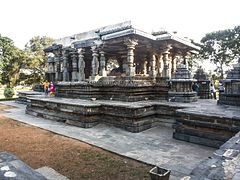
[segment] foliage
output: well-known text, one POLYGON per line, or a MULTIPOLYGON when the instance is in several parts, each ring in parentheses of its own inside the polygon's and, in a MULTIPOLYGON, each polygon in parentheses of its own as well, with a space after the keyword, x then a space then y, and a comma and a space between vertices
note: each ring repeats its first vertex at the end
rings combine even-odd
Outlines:
POLYGON ((14 92, 13 88, 5 88, 4 90, 4 94, 5 98, 12 98, 14 94, 14 92))
POLYGON ((8 87, 12 87, 15 85, 16 85, 20 69, 23 64, 24 64, 26 56, 25 55, 24 51, 21 50, 14 46, 14 44, 12 40, 7 37, 4 37, 0 35, 0 48, 1 52, 0 59, 0 80, 2 84, 7 84, 8 87))
POLYGON ((31 84, 38 83, 44 80, 44 76, 46 71, 47 63, 47 57, 44 52, 43 49, 50 46, 53 42, 53 39, 43 36, 44 37, 37 36, 30 39, 30 41, 26 44, 25 49, 25 51, 28 57, 25 66, 25 68, 29 70, 31 73, 30 75, 26 75, 27 79, 27 84, 31 84))
POLYGON ((26 45, 24 50, 19 49, 15 47, 13 42, 9 37, 4 37, 0 35, 0 48, 1 52, 0 57, 0 82, 7 85, 7 87, 12 87, 16 85, 20 82, 24 82, 27 84, 39 83, 43 80, 47 62, 47 58, 43 51, 43 49, 51 45, 53 41, 53 39, 46 37, 41 37, 37 36, 32 38, 26 45))
POLYGON ((217 66, 216 72, 220 74, 220 78, 222 79, 224 74, 224 67, 228 67, 233 61, 235 59, 239 56, 240 50, 240 26, 236 26, 235 28, 218 31, 206 34, 205 37, 203 37, 201 41, 201 45, 200 56, 205 59, 209 59, 212 62, 217 66))

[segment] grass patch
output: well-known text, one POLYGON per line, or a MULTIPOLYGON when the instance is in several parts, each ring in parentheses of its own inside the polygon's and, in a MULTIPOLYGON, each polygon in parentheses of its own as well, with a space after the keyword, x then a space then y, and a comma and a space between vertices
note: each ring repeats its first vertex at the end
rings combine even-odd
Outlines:
POLYGON ((13 97, 15 98, 1 98, 0 101, 13 101, 17 99, 17 97, 13 97))

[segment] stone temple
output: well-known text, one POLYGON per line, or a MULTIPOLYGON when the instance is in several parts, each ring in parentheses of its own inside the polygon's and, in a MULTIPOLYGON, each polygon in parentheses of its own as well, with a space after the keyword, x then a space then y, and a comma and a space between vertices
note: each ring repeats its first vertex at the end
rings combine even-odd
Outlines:
POLYGON ((111 100, 132 101, 136 101, 148 99, 167 99, 168 87, 167 81, 175 71, 178 64, 182 63, 188 66, 188 59, 190 55, 196 52, 199 48, 185 38, 181 38, 174 34, 163 32, 149 34, 134 28, 129 21, 118 24, 104 27, 87 32, 78 34, 60 39, 56 41, 57 43, 46 49, 45 52, 50 54, 48 64, 48 79, 52 81, 57 82, 56 97, 87 98, 91 98, 111 100))
MULTIPOLYGON (((55 97, 41 96, 30 94, 24 94, 19 98, 27 100, 26 113, 32 115, 49 119, 84 128, 90 128, 102 123, 117 127, 133 133, 137 133, 158 126, 165 126, 172 130, 172 138, 215 148, 219 148, 211 158, 207 159, 197 166, 192 168, 192 172, 186 173, 194 179, 224 179, 222 174, 227 163, 239 164, 240 154, 240 120, 239 101, 239 64, 229 73, 225 83, 226 89, 225 93, 220 95, 219 106, 215 100, 209 99, 209 81, 202 70, 193 78, 188 68, 188 59, 200 49, 185 38, 178 37, 177 33, 159 32, 150 34, 137 29, 129 22, 123 22, 56 40, 55 44, 45 49, 48 56, 48 71, 45 78, 55 83, 55 97), (201 84, 198 98, 197 93, 192 91, 192 86, 195 81, 201 84)), ((240 178, 239 166, 233 166, 232 173, 240 178)))

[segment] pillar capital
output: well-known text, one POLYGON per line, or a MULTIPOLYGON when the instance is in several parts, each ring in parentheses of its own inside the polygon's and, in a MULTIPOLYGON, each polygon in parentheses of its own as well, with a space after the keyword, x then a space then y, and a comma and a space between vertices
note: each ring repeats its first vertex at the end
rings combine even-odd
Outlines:
POLYGON ((91 46, 91 50, 93 53, 97 53, 98 52, 98 48, 95 44, 94 46, 91 46))
POLYGON ((135 49, 135 47, 138 43, 138 41, 139 40, 135 39, 126 38, 125 40, 124 38, 124 43, 127 47, 129 49, 135 49))
POLYGON ((85 53, 85 49, 84 48, 81 48, 77 49, 77 51, 79 55, 83 55, 85 53))
POLYGON ((172 47, 171 45, 167 45, 167 46, 163 48, 163 50, 162 54, 170 54, 170 49, 171 51, 172 47))

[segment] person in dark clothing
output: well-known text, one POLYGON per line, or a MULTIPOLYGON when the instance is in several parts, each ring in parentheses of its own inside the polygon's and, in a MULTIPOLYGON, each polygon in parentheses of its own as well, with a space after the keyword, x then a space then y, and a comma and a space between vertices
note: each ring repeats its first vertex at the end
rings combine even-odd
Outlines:
POLYGON ((198 96, 199 92, 199 86, 195 81, 192 87, 192 90, 196 92, 198 96))

